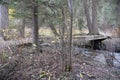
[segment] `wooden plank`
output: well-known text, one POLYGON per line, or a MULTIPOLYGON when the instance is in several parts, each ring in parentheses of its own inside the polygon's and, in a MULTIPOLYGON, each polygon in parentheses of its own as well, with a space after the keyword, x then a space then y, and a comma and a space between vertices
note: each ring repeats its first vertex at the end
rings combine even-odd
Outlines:
POLYGON ((97 40, 109 38, 107 36, 99 35, 86 35, 84 36, 74 36, 73 39, 81 41, 86 41, 97 40))

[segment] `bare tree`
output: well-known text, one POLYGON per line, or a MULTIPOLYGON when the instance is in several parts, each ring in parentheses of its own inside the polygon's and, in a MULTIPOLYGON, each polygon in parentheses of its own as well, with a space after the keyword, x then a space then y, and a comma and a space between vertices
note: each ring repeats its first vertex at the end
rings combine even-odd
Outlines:
POLYGON ((72 60, 71 56, 72 42, 72 34, 73 20, 73 9, 72 0, 67 0, 68 4, 68 7, 70 15, 70 26, 69 31, 70 29, 69 33, 69 37, 68 46, 69 51, 68 49, 67 55, 65 67, 65 71, 71 71, 72 69, 72 60))
POLYGON ((25 36, 25 24, 26 22, 24 14, 25 14, 24 11, 26 10, 24 5, 25 5, 23 1, 20 1, 20 7, 21 5, 20 10, 20 12, 22 16, 21 20, 20 24, 21 22, 19 30, 20 32, 20 37, 24 38, 25 36))
POLYGON ((49 23, 48 24, 50 28, 55 36, 59 36, 59 34, 56 29, 51 19, 49 19, 49 23))
POLYGON ((92 33, 95 35, 100 34, 98 32, 97 19, 97 8, 98 0, 92 0, 92 28, 93 26, 92 31, 93 29, 92 33))
POLYGON ((65 40, 64 42, 65 34, 65 26, 66 28, 65 21, 65 16, 64 9, 63 6, 61 10, 62 14, 61 17, 62 15, 62 19, 61 32, 61 36, 60 34, 61 38, 61 49, 62 47, 61 52, 61 62, 62 60, 61 65, 64 72, 65 70, 65 65, 66 53, 64 49, 65 49, 65 40))
POLYGON ((120 0, 116 0, 116 26, 118 27, 117 30, 118 37, 120 38, 120 0))
POLYGON ((39 32, 38 19, 38 2, 34 0, 33 1, 34 5, 33 3, 33 42, 35 45, 37 53, 39 49, 38 41, 39 39, 39 32))
POLYGON ((87 2, 89 0, 83 0, 84 8, 86 18, 87 22, 87 25, 89 30, 89 34, 92 34, 92 22, 90 16, 89 8, 87 2))
POLYGON ((8 19, 9 21, 8 16, 8 3, 6 2, 2 2, 5 4, 0 4, 0 38, 3 39, 4 39, 3 29, 6 29, 8 26, 8 19))
POLYGON ((84 7, 86 19, 87 21, 87 25, 89 30, 89 34, 94 34, 95 35, 100 34, 98 32, 97 19, 97 8, 98 0, 92 0, 92 18, 91 20, 90 15, 89 8, 87 2, 89 0, 83 0, 84 7))
POLYGON ((25 18, 23 18, 21 23, 22 23, 20 27, 20 35, 23 39, 25 36, 25 24, 26 22, 25 18))

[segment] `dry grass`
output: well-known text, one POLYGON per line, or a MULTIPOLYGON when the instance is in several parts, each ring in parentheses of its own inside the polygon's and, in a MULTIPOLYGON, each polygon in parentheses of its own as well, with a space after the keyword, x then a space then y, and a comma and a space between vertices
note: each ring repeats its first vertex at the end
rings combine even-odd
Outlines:
MULTIPOLYGON (((34 51, 35 50, 31 47, 18 47, 19 51, 15 51, 17 52, 11 55, 9 55, 7 54, 11 54, 9 53, 5 53, 8 55, 9 56, 5 58, 6 63, 7 62, 9 62, 9 60, 13 60, 18 59, 19 62, 18 62, 17 66, 13 72, 15 73, 9 77, 9 80, 76 80, 78 77, 78 80, 111 80, 119 80, 116 76, 111 73, 109 73, 112 69, 112 68, 102 65, 97 62, 96 62, 91 59, 90 61, 90 57, 84 56, 80 54, 80 53, 76 55, 75 51, 74 53, 73 51, 72 58, 72 66, 73 68, 71 73, 69 74, 65 72, 62 72, 60 64, 60 53, 59 46, 53 46, 49 47, 43 46, 43 53, 36 54, 34 51), (8 57, 11 56, 11 58, 8 57), (111 79, 108 79, 109 78, 111 79)), ((4 63, 2 64, 3 66, 4 64, 4 63)), ((1 63, 1 60, 0 62, 1 63)))
MULTIPOLYGON (((39 34, 45 36, 54 36, 54 35, 49 27, 41 27, 39 30, 39 34)), ((83 29, 80 31, 79 29, 75 28, 73 28, 73 35, 76 34, 80 34, 84 33, 87 34, 88 32, 88 30, 87 29, 83 29)), ((30 28, 26 28, 25 31, 27 36, 28 34, 31 35, 32 34, 32 30, 30 28)), ((59 33, 59 29, 57 28, 56 28, 58 33, 59 33)), ((64 31, 67 33, 68 30, 64 31)))

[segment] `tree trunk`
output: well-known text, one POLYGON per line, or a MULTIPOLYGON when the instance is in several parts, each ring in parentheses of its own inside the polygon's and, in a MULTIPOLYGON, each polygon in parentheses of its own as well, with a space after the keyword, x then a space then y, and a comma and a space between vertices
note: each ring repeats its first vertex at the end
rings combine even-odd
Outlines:
POLYGON ((93 29, 92 33, 95 35, 100 34, 98 32, 97 19, 97 8, 98 0, 92 0, 92 25, 93 29))
POLYGON ((62 20, 61 33, 60 31, 61 35, 61 59, 62 63, 61 61, 62 70, 65 71, 65 60, 67 56, 65 52, 65 44, 64 40, 65 34, 65 27, 66 27, 65 23, 65 19, 64 8, 62 8, 62 20))
POLYGON ((23 18, 21 23, 22 23, 20 26, 20 37, 24 38, 25 36, 25 18, 23 18))
POLYGON ((91 22, 89 9, 87 2, 87 0, 83 0, 84 8, 86 18, 87 22, 88 30, 89 30, 89 34, 92 34, 92 28, 93 30, 92 26, 92 23, 91 22))
POLYGON ((33 4, 33 44, 35 44, 35 48, 38 53, 39 47, 38 43, 39 37, 39 32, 38 19, 38 5, 36 4, 37 5, 33 4))
POLYGON ((59 36, 59 35, 56 29, 51 20, 50 19, 49 26, 52 31, 54 35, 59 36))
POLYGON ((120 1, 118 0, 116 2, 116 21, 117 27, 120 27, 120 1))
POLYGON ((120 1, 118 0, 116 2, 116 7, 115 11, 116 15, 116 23, 117 31, 117 35, 120 39, 120 1))
POLYGON ((0 3, 0 39, 4 39, 3 29, 6 29, 8 26, 9 19, 8 18, 8 6, 2 5, 0 3))
MULTIPOLYGON (((26 24, 25 20, 25 16, 22 16, 20 24, 20 29, 19 27, 20 31, 19 29, 20 33, 20 37, 23 38, 25 37, 25 22, 26 24)), ((20 10, 21 15, 23 15, 25 10, 26 10, 24 5, 25 5, 23 1, 21 1, 20 4, 21 7, 20 10)))
POLYGON ((119 15, 120 11, 120 7, 118 10, 117 8, 117 12, 116 21, 117 27, 120 27, 120 13, 119 15))
POLYGON ((70 26, 69 30, 70 28, 69 35, 68 48, 69 49, 67 55, 66 63, 65 67, 65 71, 71 71, 72 69, 72 61, 71 56, 72 42, 72 34, 73 20, 73 9, 72 0, 67 0, 68 4, 69 11, 70 15, 70 26))

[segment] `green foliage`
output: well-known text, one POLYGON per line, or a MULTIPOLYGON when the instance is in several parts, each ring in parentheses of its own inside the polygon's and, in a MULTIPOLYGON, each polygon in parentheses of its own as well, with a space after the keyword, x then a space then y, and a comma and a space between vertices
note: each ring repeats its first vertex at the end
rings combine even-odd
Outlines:
POLYGON ((104 21, 111 22, 112 21, 114 23, 113 21, 115 20, 115 15, 113 14, 113 10, 115 7, 116 6, 110 3, 112 2, 107 2, 101 1, 101 6, 103 6, 100 13, 99 12, 99 17, 100 21, 102 21, 101 23, 105 22, 104 21))
POLYGON ((79 18, 78 21, 78 26, 79 30, 82 30, 83 26, 84 28, 84 23, 83 19, 79 18))
POLYGON ((1 61, 4 62, 8 57, 7 53, 4 51, 0 57, 1 61))
POLYGON ((100 1, 99 2, 99 6, 98 13, 99 11, 98 15, 98 19, 100 22, 99 23, 101 24, 105 22, 111 23, 111 24, 115 25, 117 21, 116 18, 118 17, 117 14, 119 11, 117 13, 116 8, 118 7, 119 9, 120 6, 118 6, 119 2, 118 0, 102 0, 100 1))
POLYGON ((0 4, 4 5, 8 4, 8 0, 0 0, 0 4))

